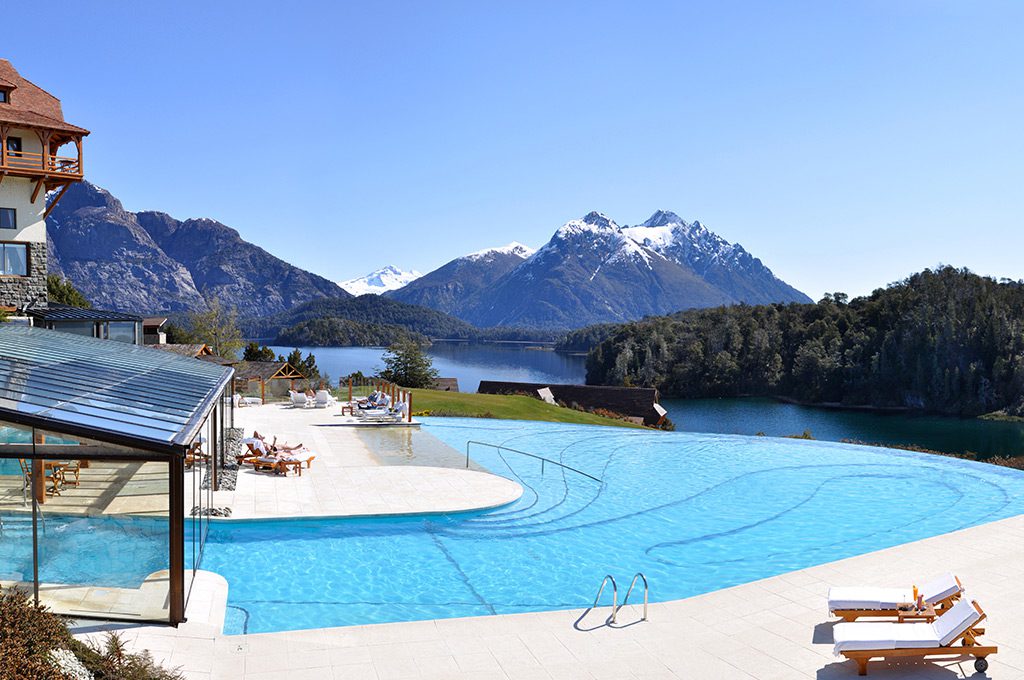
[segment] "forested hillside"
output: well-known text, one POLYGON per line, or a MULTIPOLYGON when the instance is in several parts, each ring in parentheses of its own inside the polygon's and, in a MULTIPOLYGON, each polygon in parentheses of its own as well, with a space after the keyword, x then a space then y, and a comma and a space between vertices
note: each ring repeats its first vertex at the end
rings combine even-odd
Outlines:
MULTIPOLYGON (((657 386, 664 396, 707 397, 752 395, 789 397, 808 402, 914 408, 950 414, 975 415, 1005 408, 1019 412, 1024 401, 1024 283, 978 276, 965 269, 945 268, 926 270, 867 296, 847 301, 845 294, 829 295, 816 304, 734 306, 684 312, 668 317, 654 317, 590 335, 608 335, 588 355, 588 384, 657 386)), ((587 328, 567 337, 566 346, 586 342, 587 328)))

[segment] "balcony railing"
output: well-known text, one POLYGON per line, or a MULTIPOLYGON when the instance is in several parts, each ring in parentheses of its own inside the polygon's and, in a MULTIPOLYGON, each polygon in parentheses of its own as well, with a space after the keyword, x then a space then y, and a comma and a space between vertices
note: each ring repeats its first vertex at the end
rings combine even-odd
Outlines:
POLYGON ((7 150, 3 156, 3 160, 0 164, 0 170, 6 171, 11 174, 26 176, 50 175, 59 176, 80 177, 82 173, 78 158, 53 155, 48 155, 45 160, 43 154, 38 152, 18 151, 7 150))

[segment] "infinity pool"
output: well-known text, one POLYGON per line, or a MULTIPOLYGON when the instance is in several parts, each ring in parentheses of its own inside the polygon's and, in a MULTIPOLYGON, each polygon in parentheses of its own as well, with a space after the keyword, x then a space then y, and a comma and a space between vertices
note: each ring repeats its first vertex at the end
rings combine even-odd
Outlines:
POLYGON ((284 521, 214 523, 201 567, 224 575, 230 583, 227 633, 260 632, 368 623, 587 607, 606 572, 626 585, 637 570, 649 578, 652 602, 677 599, 1010 516, 1024 512, 1024 473, 986 464, 894 450, 801 440, 644 431, 543 423, 434 418, 422 429, 461 452, 470 440, 499 444, 554 459, 601 479, 601 483, 548 463, 542 475, 538 460, 473 445, 474 462, 520 482, 526 491, 518 502, 489 512, 384 519, 284 521))

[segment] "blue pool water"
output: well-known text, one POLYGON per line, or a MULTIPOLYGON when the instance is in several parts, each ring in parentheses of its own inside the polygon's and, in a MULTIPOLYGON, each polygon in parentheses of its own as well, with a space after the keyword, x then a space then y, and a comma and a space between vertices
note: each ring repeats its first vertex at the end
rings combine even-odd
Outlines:
MULTIPOLYGON (((87 517, 46 513, 38 528, 39 536, 40 578, 42 582, 73 585, 86 584, 105 587, 137 588, 153 572, 168 568, 168 522, 166 518, 119 516, 87 517)), ((31 581, 33 573, 32 533, 31 514, 9 512, 0 514, 0 580, 31 581)))
POLYGON ((1022 513, 1024 509, 1024 473, 991 465, 909 452, 814 441, 615 429, 560 424, 429 418, 423 430, 462 452, 470 439, 500 444, 555 459, 598 477, 601 483, 548 464, 542 476, 538 460, 474 447, 473 460, 490 470, 521 482, 525 495, 513 504, 487 512, 368 520, 320 520, 213 523, 202 566, 225 576, 230 583, 227 633, 259 632, 368 623, 584 607, 590 604, 602 577, 609 572, 625 583, 638 570, 648 575, 653 602, 681 598, 1022 513))

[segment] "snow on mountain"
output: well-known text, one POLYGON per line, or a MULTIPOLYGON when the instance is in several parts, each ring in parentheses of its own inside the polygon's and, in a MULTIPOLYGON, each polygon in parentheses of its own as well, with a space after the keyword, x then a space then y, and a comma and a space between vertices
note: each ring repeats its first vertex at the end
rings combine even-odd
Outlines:
POLYGON ((488 258, 497 255, 516 255, 524 259, 530 257, 536 250, 520 243, 514 241, 504 246, 480 250, 469 254, 463 257, 472 260, 478 260, 488 258))
POLYGON ((390 265, 358 278, 337 283, 340 287, 355 296, 367 294, 381 294, 385 292, 399 289, 422 276, 417 270, 406 271, 390 265))

